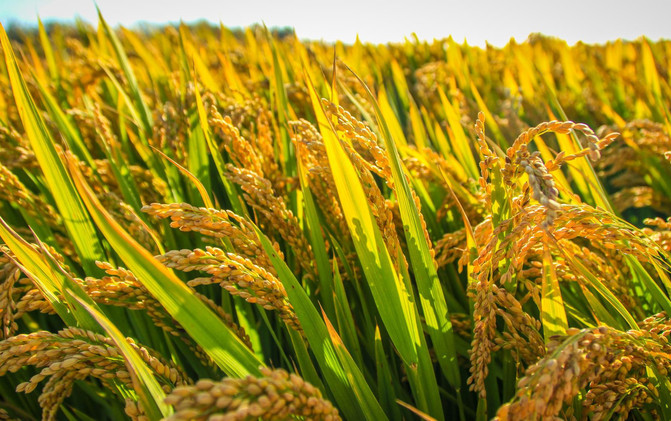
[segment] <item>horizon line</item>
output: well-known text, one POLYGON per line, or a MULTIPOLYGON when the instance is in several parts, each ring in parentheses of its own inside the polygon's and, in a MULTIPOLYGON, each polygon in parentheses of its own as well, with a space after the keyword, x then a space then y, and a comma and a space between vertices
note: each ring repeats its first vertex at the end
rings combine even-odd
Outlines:
MULTIPOLYGON (((570 47, 578 44, 591 45, 605 45, 619 41, 626 42, 634 42, 642 39, 646 39, 652 42, 658 42, 671 41, 671 38, 661 37, 654 39, 647 35, 641 34, 633 38, 623 37, 594 42, 579 40, 571 42, 560 36, 538 32, 530 32, 522 41, 512 34, 504 44, 486 40, 482 43, 469 42, 466 36, 460 43, 451 33, 439 38, 435 37, 421 37, 414 31, 402 36, 402 40, 372 41, 361 38, 357 31, 354 41, 341 39, 302 37, 293 25, 274 25, 268 26, 263 22, 257 22, 247 25, 227 25, 220 20, 216 22, 203 17, 197 19, 188 20, 180 19, 163 21, 137 20, 129 24, 118 22, 109 25, 115 28, 121 28, 142 30, 146 28, 159 29, 163 27, 185 25, 190 26, 202 24, 206 24, 215 28, 222 26, 230 30, 243 30, 257 26, 266 27, 270 30, 287 30, 300 40, 305 41, 332 43, 354 44, 358 41, 364 44, 382 45, 403 43, 408 41, 421 42, 439 42, 451 39, 458 44, 484 48, 488 46, 502 48, 514 41, 516 43, 522 43, 526 42, 535 35, 566 42, 570 47)), ((45 26, 55 25, 74 26, 80 22, 95 27, 100 23, 91 21, 78 15, 66 19, 49 17, 42 20, 38 13, 35 20, 29 21, 23 19, 13 18, 0 23, 8 29, 15 26, 21 29, 37 30, 40 19, 45 26)))

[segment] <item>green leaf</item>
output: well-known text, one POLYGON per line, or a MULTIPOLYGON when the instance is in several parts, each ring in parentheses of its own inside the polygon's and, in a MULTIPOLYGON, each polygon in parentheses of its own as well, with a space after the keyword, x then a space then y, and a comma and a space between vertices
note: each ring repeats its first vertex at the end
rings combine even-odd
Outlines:
POLYGON ((612 326, 617 328, 639 330, 638 325, 635 320, 615 295, 596 277, 576 258, 569 253, 564 253, 568 263, 579 273, 586 279, 593 288, 625 321, 627 325, 626 327, 612 326))
MULTIPOLYGON (((352 391, 360 402, 367 405, 362 407, 367 419, 379 419, 377 412, 382 410, 377 400, 372 399, 371 392, 367 384, 363 375, 359 369, 357 364, 353 359, 344 344, 326 315, 322 313, 329 335, 337 356, 344 369, 349 381, 352 391)), ((385 415, 383 419, 387 419, 385 415)))
POLYGON ((357 336, 354 318, 352 316, 351 308, 346 294, 343 282, 338 267, 336 259, 333 259, 333 273, 335 301, 335 312, 340 334, 343 338, 350 351, 359 364, 363 365, 363 359, 357 336))
POLYGON ((38 26, 39 36, 49 71, 50 76, 53 81, 59 78, 59 73, 58 69, 51 44, 49 40, 49 37, 40 18, 38 17, 38 26))
MULTIPOLYGON (((646 288, 646 292, 650 293, 653 299, 661 308, 667 314, 671 314, 671 302, 668 297, 656 282, 645 269, 640 262, 631 256, 624 255, 625 259, 634 273, 643 283, 646 288)), ((661 279, 665 279, 666 275, 661 268, 659 268, 656 262, 652 262, 657 272, 661 279)))
POLYGON ((382 421, 387 419, 370 388, 363 378, 358 367, 349 354, 343 351, 342 346, 338 345, 340 349, 336 351, 334 344, 331 340, 327 327, 307 295, 294 275, 283 260, 279 257, 266 236, 255 226, 257 234, 262 245, 278 274, 278 278, 283 284, 313 353, 322 371, 322 375, 333 394, 337 403, 347 419, 359 419, 363 416, 366 420, 377 421, 382 421))
POLYGON ((156 148, 152 147, 159 155, 168 161, 173 165, 193 183, 196 189, 200 195, 202 200, 205 207, 212 209, 214 206, 211 200, 207 191, 204 186, 196 176, 187 169, 156 148))
POLYGON ((549 342, 551 337, 555 335, 565 335, 568 327, 568 323, 555 268, 554 268, 549 248, 545 247, 543 257, 543 277, 541 303, 541 319, 543 327, 545 342, 549 342))
POLYGON ((316 205, 304 170, 299 159, 297 167, 305 211, 305 218, 308 228, 310 243, 315 256, 318 275, 319 277, 319 287, 321 302, 327 314, 331 317, 335 317, 333 283, 333 278, 327 253, 324 239, 322 235, 322 228, 318 217, 316 205))
POLYGON ((103 29, 105 34, 112 45, 119 65, 128 83, 131 94, 133 98, 141 120, 143 130, 148 137, 151 137, 153 125, 151 114, 143 98, 134 73, 131 67, 124 49, 114 31, 107 23, 104 19, 98 7, 96 7, 100 24, 103 29))
POLYGON ((392 380, 393 371, 389 366, 382 341, 379 326, 376 326, 375 333, 375 354, 377 378, 378 392, 382 406, 383 404, 388 414, 393 420, 401 420, 402 416, 395 400, 396 394, 393 386, 399 382, 392 380))
POLYGON ((225 190, 234 212, 240 215, 247 215, 247 210, 237 193, 236 189, 230 181, 224 175, 226 171, 226 165, 222 157, 218 147, 211 135, 210 132, 206 111, 203 104, 199 89, 194 89, 200 125, 203 131, 209 150, 219 174, 221 180, 224 186, 225 190))
MULTIPOLYGON (((409 282, 405 282, 395 268, 367 200, 364 190, 354 166, 340 144, 335 130, 326 116, 314 87, 306 74, 313 105, 324 141, 329 163, 346 220, 360 261, 366 278, 382 320, 408 371, 408 375, 420 409, 427 410, 429 406, 433 416, 443 419, 435 374, 428 358, 428 349, 422 346, 424 339, 412 291, 408 289, 409 282)), ((447 326, 441 323, 444 334, 449 334, 447 326)), ((441 342, 446 340, 440 337, 441 342)))
POLYGON ((451 138, 452 142, 452 150, 469 177, 476 179, 479 175, 478 165, 471 151, 470 146, 471 143, 467 137, 465 132, 461 124, 461 120, 458 112, 452 105, 447 98, 441 87, 438 87, 439 97, 449 125, 452 134, 451 138))
POLYGON ((91 155, 83 141, 76 127, 68 118, 62 110, 53 96, 43 84, 39 78, 34 78, 41 95, 49 113, 61 133, 62 133, 75 154, 90 166, 95 169, 95 164, 91 155))
POLYGON ((298 363, 301 372, 301 376, 310 383, 321 390, 326 390, 326 389, 318 372, 312 361, 306 342, 300 333, 290 328, 288 331, 298 363))
POLYGON ((422 310, 425 320, 425 324, 432 341, 440 367, 450 383, 457 390, 458 396, 461 386, 461 382, 454 341, 454 336, 444 293, 437 272, 435 262, 431 254, 430 246, 425 235, 420 212, 415 203, 413 193, 405 175, 396 145, 383 114, 369 89, 365 85, 361 79, 359 79, 369 95, 377 117, 378 125, 382 130, 383 138, 392 173, 408 249, 418 291, 422 310))
POLYGON ((195 184, 204 205, 210 207, 206 204, 204 196, 207 196, 210 203, 209 193, 212 189, 211 185, 210 170, 207 141, 206 141, 203 129, 198 125, 191 131, 187 145, 188 150, 187 157, 187 166, 189 173, 187 175, 195 184), (195 180, 199 181, 196 184, 195 180))
POLYGON ((0 217, 0 237, 13 253, 15 257, 15 261, 26 275, 33 281, 44 297, 52 306, 61 319, 69 326, 77 326, 77 320, 70 311, 66 303, 61 299, 62 283, 60 278, 55 277, 43 255, 39 253, 24 240, 0 217))
POLYGON ((75 295, 71 295, 72 299, 76 300, 99 324, 114 342, 119 349, 122 355, 133 385, 133 389, 138 393, 139 402, 149 419, 157 419, 166 417, 172 414, 172 408, 164 403, 165 393, 149 368, 145 362, 141 359, 136 350, 131 347, 122 333, 106 316, 97 309, 75 295))
POLYGON ((36 244, 41 250, 37 251, 23 239, 0 217, 0 237, 15 255, 12 259, 31 280, 65 323, 69 326, 77 326, 87 330, 100 332, 99 326, 83 307, 78 302, 83 301, 92 307, 99 308, 86 293, 60 266, 46 248, 39 238, 35 237, 36 244), (73 299, 66 292, 79 297, 79 301, 73 299))
POLYGON ((663 419, 671 419, 671 382, 669 379, 668 375, 662 375, 656 366, 652 365, 646 367, 647 375, 656 387, 659 393, 658 402, 660 406, 663 419))
POLYGON ((0 39, 4 52, 5 59, 15 101, 27 136, 30 141, 35 156, 44 174, 47 186, 54 198, 57 207, 63 219, 67 231, 81 260, 85 271, 90 275, 99 272, 94 262, 105 258, 94 227, 86 210, 68 174, 52 139, 38 111, 21 74, 10 43, 4 28, 0 24, 0 39))
POLYGON ((170 270, 163 265, 129 235, 110 215, 99 202, 75 165, 70 162, 70 169, 79 192, 98 227, 118 255, 144 286, 161 304, 166 310, 203 349, 226 374, 233 377, 243 377, 249 374, 260 375, 259 367, 264 365, 221 320, 170 270))
POLYGON ((356 171, 345 152, 340 145, 335 133, 325 115, 320 102, 313 87, 311 91, 314 107, 320 127, 337 190, 356 250, 370 288, 374 296, 378 310, 403 361, 408 365, 417 363, 417 346, 419 333, 413 303, 409 300, 410 295, 395 269, 368 204, 364 191, 356 171))
POLYGON ((275 94, 276 109, 278 113, 278 122, 280 131, 280 135, 282 143, 282 148, 284 155, 282 161, 285 166, 285 173, 289 176, 294 175, 296 161, 292 143, 288 131, 288 125, 289 103, 285 89, 282 65, 278 56, 278 47, 267 28, 265 28, 266 35, 272 52, 273 64, 273 73, 274 75, 272 87, 275 94))

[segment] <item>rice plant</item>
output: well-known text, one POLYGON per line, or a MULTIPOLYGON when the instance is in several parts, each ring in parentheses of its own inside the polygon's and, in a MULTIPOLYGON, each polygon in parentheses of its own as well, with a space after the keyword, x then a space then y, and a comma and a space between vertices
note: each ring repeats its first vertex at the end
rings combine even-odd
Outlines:
POLYGON ((392 420, 671 419, 670 346, 671 159, 670 42, 641 39, 589 46, 538 36, 500 48, 463 46, 451 40, 380 45, 309 42, 257 26, 235 31, 222 27, 184 25, 143 31, 113 30, 100 15, 97 29, 85 24, 0 32, 5 65, 0 68, 0 308, 0 419, 266 420, 392 420))

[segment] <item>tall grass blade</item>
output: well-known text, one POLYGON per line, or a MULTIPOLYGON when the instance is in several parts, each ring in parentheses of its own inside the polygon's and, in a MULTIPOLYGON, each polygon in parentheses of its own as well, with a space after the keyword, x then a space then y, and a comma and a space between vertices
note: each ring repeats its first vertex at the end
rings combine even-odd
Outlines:
POLYGON ((355 419, 362 416, 368 420, 385 420, 386 418, 374 395, 360 373, 356 364, 348 353, 339 352, 334 348, 339 345, 333 343, 325 323, 292 272, 274 250, 270 242, 259 229, 255 227, 260 240, 287 292, 290 301, 305 333, 306 338, 329 387, 341 409, 348 418, 355 419))
POLYGON ((105 260, 101 246, 90 218, 83 204, 76 191, 53 141, 39 113, 22 76, 4 27, 0 26, 0 41, 2 45, 13 93, 25 131, 30 142, 36 158, 45 176, 45 180, 60 212, 63 216, 64 223, 87 273, 93 274, 99 271, 94 264, 95 260, 105 260))
POLYGON ((70 169, 79 192, 99 229, 127 266, 147 289, 226 374, 235 377, 242 377, 249 374, 260 375, 259 367, 264 365, 219 318, 202 302, 194 294, 189 288, 139 244, 113 219, 96 198, 74 164, 70 163, 70 169))
POLYGON ((129 345, 121 331, 101 312, 88 304, 83 300, 75 295, 71 295, 72 299, 77 301, 84 309, 90 313, 114 342, 121 352, 127 369, 130 375, 134 388, 138 393, 139 402, 146 414, 150 419, 155 419, 167 417, 173 413, 172 408, 164 403, 165 393, 157 381, 144 361, 138 356, 136 351, 129 345))

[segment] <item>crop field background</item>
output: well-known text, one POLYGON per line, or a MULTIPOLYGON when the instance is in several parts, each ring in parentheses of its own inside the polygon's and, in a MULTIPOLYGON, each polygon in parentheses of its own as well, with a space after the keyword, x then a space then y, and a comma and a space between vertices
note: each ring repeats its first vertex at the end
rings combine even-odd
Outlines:
POLYGON ((0 32, 0 256, 0 419, 43 420, 285 420, 552 420, 671 420, 671 299, 671 88, 669 81, 671 42, 644 39, 569 46, 563 41, 538 35, 500 48, 471 46, 450 40, 379 45, 310 42, 259 26, 236 31, 209 25, 171 26, 145 31, 110 28, 101 16, 99 23, 0 32))

